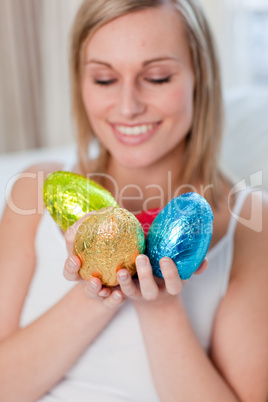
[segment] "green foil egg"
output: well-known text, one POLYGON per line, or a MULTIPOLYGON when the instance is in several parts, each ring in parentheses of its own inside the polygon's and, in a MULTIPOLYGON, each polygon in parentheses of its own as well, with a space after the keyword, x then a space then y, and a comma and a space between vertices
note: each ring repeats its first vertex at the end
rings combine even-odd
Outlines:
POLYGON ((79 219, 87 213, 92 211, 111 206, 114 207, 118 207, 118 205, 109 191, 94 181, 86 178, 84 176, 69 172, 63 171, 58 171, 49 175, 46 180, 43 187, 43 194, 44 202, 48 211, 59 226, 65 231, 79 219))

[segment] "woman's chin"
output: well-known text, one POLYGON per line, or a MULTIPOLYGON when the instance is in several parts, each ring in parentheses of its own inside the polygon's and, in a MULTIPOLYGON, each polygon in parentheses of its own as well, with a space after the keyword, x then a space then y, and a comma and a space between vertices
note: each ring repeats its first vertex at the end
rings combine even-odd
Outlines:
POLYGON ((129 169, 140 169, 149 167, 154 161, 153 161, 151 157, 145 156, 143 157, 140 155, 136 157, 130 156, 126 157, 126 155, 119 157, 116 158, 119 164, 123 167, 129 169))

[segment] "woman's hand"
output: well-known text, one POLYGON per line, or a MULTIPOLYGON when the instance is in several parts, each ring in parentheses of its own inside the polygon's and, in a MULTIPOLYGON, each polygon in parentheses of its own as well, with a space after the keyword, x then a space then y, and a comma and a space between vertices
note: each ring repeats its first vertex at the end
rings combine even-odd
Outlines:
MULTIPOLYGON (((173 299, 182 291, 183 285, 186 281, 181 280, 176 266, 172 259, 165 257, 161 258, 160 263, 161 271, 164 279, 153 276, 152 269, 149 259, 146 255, 139 255, 136 259, 136 264, 138 279, 133 279, 126 269, 122 269, 118 271, 117 276, 121 289, 122 293, 136 303, 146 303, 150 302, 157 303, 163 303, 168 300, 173 299)), ((196 272, 196 274, 200 274, 206 269, 208 264, 207 259, 204 260, 196 272)))
POLYGON ((82 279, 78 272, 81 266, 81 262, 79 258, 74 255, 70 255, 67 259, 65 263, 63 272, 64 276, 67 280, 74 281, 85 281, 85 286, 84 291, 85 295, 91 299, 98 299, 103 302, 106 307, 110 308, 114 308, 119 306, 123 302, 125 298, 123 294, 120 290, 119 286, 111 288, 106 287, 102 286, 100 279, 96 277, 93 277, 86 281, 82 279))
POLYGON ((94 277, 86 281, 80 277, 79 270, 81 266, 81 262, 79 258, 73 254, 73 244, 76 233, 80 226, 87 217, 95 213, 95 211, 92 211, 84 216, 80 219, 66 231, 65 236, 66 243, 68 254, 69 255, 65 263, 64 267, 63 274, 66 279, 70 281, 82 281, 85 283, 85 287, 84 291, 87 297, 94 299, 98 299, 102 302, 109 308, 114 308, 120 305, 124 300, 124 295, 120 290, 119 286, 111 288, 103 287, 100 279, 94 277))
MULTIPOLYGON (((85 293, 89 298, 96 299, 96 298, 103 299, 104 304, 111 308, 120 304, 126 297, 139 304, 144 303, 164 304, 167 301, 172 300, 179 295, 182 290, 185 280, 181 280, 175 263, 169 258, 165 257, 160 260, 160 266, 164 279, 153 276, 151 265, 147 256, 143 255, 139 255, 136 259, 136 263, 138 279, 132 278, 129 272, 125 269, 120 269, 117 274, 119 286, 111 288, 103 286, 99 278, 93 277, 86 281, 85 293)), ((74 281, 82 280, 78 272, 80 268, 81 262, 77 256, 71 255, 66 261, 64 269, 64 275, 66 279, 74 281)), ((207 258, 202 263, 195 274, 200 274, 205 271, 208 265, 207 258)))

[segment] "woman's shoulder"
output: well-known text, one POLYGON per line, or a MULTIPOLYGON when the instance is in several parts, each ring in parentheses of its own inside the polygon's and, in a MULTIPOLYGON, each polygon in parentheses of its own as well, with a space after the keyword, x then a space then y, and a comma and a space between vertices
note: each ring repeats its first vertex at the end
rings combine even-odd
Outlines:
POLYGON ((231 274, 231 279, 248 278, 248 280, 257 280, 257 278, 268 278, 268 268, 267 270, 268 252, 267 242, 268 236, 268 193, 264 191, 259 190, 255 191, 249 192, 242 207, 240 215, 236 217, 237 222, 234 245, 234 262, 231 274))
POLYGON ((26 172, 36 173, 37 174, 41 172, 45 174, 43 175, 47 175, 55 171, 63 169, 64 165, 62 163, 56 162, 40 162, 42 163, 37 163, 29 166, 22 171, 22 174, 26 172))
POLYGON ((37 227, 44 210, 44 205, 42 195, 43 184, 47 176, 54 171, 62 169, 62 164, 58 163, 39 163, 28 167, 15 177, 16 179, 6 199, 6 206, 2 218, 2 227, 6 225, 10 225, 18 227, 20 226, 22 231, 34 231, 37 227))
POLYGON ((38 176, 38 174, 45 177, 51 173, 59 170, 63 169, 64 165, 62 163, 56 162, 42 162, 34 164, 28 166, 24 169, 17 175, 17 179, 15 183, 16 184, 17 182, 26 178, 33 178, 38 176))
POLYGON ((268 260, 268 247, 266 246, 268 237, 268 192, 264 190, 256 188, 248 188, 234 192, 235 187, 230 182, 224 181, 224 192, 219 209, 215 211, 215 230, 219 238, 228 233, 231 236, 227 237, 234 242, 234 252, 230 280, 248 276, 252 278, 257 271, 263 270, 268 272, 268 269, 265 268, 268 260))
POLYGON ((34 207, 36 202, 38 202, 40 194, 42 191, 43 184, 47 176, 51 173, 58 170, 62 169, 62 164, 53 162, 45 163, 44 162, 29 166, 18 175, 12 189, 10 196, 11 199, 25 205, 27 208, 34 207))
POLYGON ((28 189, 35 188, 38 181, 39 188, 42 185, 48 175, 56 171, 63 169, 63 164, 55 162, 43 162, 41 163, 34 164, 27 167, 17 175, 16 179, 12 188, 19 192, 23 190, 27 187, 28 189))

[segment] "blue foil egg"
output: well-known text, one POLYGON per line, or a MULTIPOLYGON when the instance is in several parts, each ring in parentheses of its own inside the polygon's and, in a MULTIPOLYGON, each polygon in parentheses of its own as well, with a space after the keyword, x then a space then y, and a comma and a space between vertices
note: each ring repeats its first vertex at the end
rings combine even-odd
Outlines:
POLYGON ((196 193, 187 193, 173 199, 162 209, 153 222, 149 230, 146 241, 146 253, 150 260, 154 275, 158 277, 163 278, 159 264, 159 260, 163 257, 169 257, 175 262, 181 279, 188 279, 198 268, 206 255, 211 239, 213 228, 213 214, 210 205, 203 197, 196 193))

